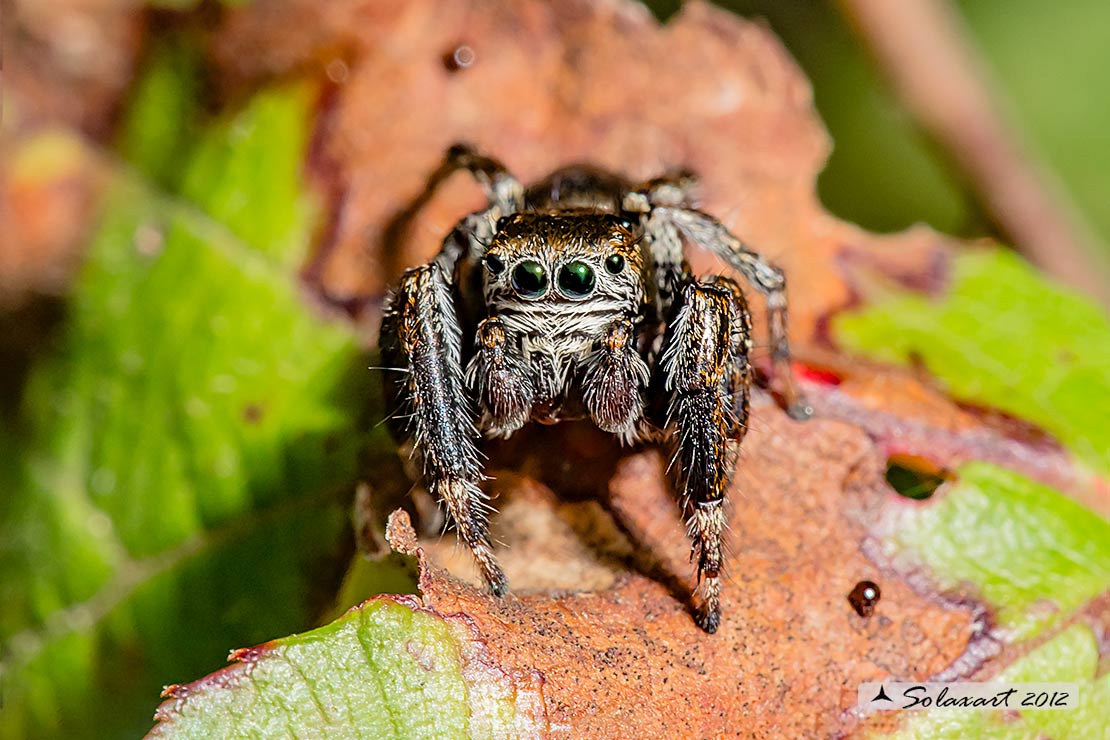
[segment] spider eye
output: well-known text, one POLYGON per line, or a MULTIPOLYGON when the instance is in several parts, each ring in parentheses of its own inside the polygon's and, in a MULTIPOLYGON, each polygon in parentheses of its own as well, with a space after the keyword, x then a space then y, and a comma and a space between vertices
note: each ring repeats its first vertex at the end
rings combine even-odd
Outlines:
POLYGON ((615 275, 623 271, 625 266, 625 261, 624 257, 618 254, 613 254, 606 259, 605 265, 608 272, 615 275))
POLYGON ((568 296, 577 298, 587 295, 593 290, 595 283, 595 277, 593 269, 584 262, 574 261, 563 266, 559 273, 558 282, 561 292, 568 296))
POLYGON ((537 298, 546 292, 548 285, 548 276, 543 266, 538 262, 531 260, 527 260, 518 264, 514 269, 512 275, 512 286, 517 293, 526 298, 537 298))
POLYGON ((494 275, 498 275, 504 271, 505 266, 502 260, 495 255, 489 253, 484 259, 484 263, 489 271, 494 275))

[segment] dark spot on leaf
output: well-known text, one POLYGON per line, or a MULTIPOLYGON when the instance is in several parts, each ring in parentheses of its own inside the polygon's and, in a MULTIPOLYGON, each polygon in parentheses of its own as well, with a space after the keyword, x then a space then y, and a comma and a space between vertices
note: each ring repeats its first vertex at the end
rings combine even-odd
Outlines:
POLYGON ((345 61, 341 59, 332 59, 326 66, 325 73, 330 81, 338 85, 345 84, 349 79, 350 70, 345 61))
POLYGON ((847 597, 849 602, 855 611, 862 617, 870 617, 873 613, 881 595, 881 591, 878 585, 871 581, 864 580, 857 583, 847 597))
POLYGON ((924 500, 930 498, 941 485, 953 477, 949 471, 922 457, 911 455, 893 455, 888 460, 885 476, 887 482, 900 496, 916 500, 924 500))
POLYGON ((264 410, 262 406, 258 404, 248 404, 243 410, 242 414, 245 421, 251 424, 257 424, 262 418, 264 410))
POLYGON ((472 66, 476 59, 476 55, 472 47, 465 44, 459 44, 443 54, 442 61, 444 67, 448 72, 455 73, 463 70, 472 66))

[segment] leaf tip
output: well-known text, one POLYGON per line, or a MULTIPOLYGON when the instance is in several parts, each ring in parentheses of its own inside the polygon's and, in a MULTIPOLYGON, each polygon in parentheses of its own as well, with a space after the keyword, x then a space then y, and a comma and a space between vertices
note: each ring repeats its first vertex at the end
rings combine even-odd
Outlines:
POLYGON ((403 510, 399 509, 392 512, 388 517, 386 529, 386 539, 394 551, 408 556, 417 556, 420 549, 416 533, 412 525, 409 514, 403 510))

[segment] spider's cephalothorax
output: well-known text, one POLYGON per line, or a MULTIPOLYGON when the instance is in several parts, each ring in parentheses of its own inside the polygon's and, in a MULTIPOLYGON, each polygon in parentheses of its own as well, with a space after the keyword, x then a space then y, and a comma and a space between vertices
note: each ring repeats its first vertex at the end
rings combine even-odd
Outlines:
POLYGON ((678 174, 634 186, 608 173, 578 166, 560 170, 526 191, 497 161, 456 145, 428 183, 428 194, 454 170, 469 170, 486 188, 490 207, 460 220, 433 263, 407 270, 388 302, 379 341, 386 365, 406 371, 398 383, 387 383, 387 390, 402 406, 395 419, 410 421, 397 431, 414 441, 431 492, 443 501, 493 593, 504 594, 508 583, 490 548, 476 426, 490 436, 508 436, 530 420, 546 423, 585 417, 627 442, 643 439, 668 441, 676 448, 681 494, 688 511, 699 580, 698 624, 710 633, 718 627, 724 499, 738 444, 746 431, 750 383, 751 320, 742 290, 728 277, 695 278, 683 255, 685 240, 714 251, 766 296, 774 372, 791 415, 804 419, 810 412, 796 391, 789 367, 784 274, 747 248, 716 219, 689 206, 692 177, 678 174))

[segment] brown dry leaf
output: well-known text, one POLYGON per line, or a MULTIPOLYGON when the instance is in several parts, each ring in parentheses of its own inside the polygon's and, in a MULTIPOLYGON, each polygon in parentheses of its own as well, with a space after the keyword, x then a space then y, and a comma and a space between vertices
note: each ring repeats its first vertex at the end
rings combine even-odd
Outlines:
MULTIPOLYGON (((581 591, 576 574, 607 561, 606 555, 582 554, 577 543, 558 547, 574 519, 528 487, 501 495, 498 534, 509 545, 499 553, 517 591, 502 602, 426 563, 420 583, 425 605, 442 615, 466 614, 498 665, 538 672, 543 678, 543 697, 553 737, 716 737, 742 733, 749 736, 826 737, 852 728, 857 683, 893 676, 922 677, 938 674, 960 657, 976 627, 971 611, 947 608, 879 569, 864 553, 868 526, 891 495, 882 477, 884 458, 862 432, 838 421, 816 421, 800 426, 767 408, 763 428, 752 433, 732 495, 729 546, 732 556, 724 599, 725 618, 717 635, 706 636, 693 625, 685 600, 693 582, 688 543, 657 454, 645 451, 622 460, 609 486, 612 512, 656 562, 640 568, 614 568, 610 584, 601 590, 581 591), (846 596, 860 579, 881 582, 884 595, 875 616, 868 620, 855 614, 846 596), (555 539, 539 549, 541 563, 559 562, 560 582, 550 568, 537 567, 532 542, 551 533, 555 539)), ((450 542, 430 541, 424 547, 434 563, 446 563, 453 573, 472 573, 464 554, 450 542)))
MULTIPOLYGON (((103 182, 104 164, 80 135, 105 138, 131 79, 144 27, 142 14, 134 3, 117 0, 29 0, 4 4, 7 15, 0 27, 5 52, 3 125, 0 135, 0 224, 4 225, 0 255, 0 309, 21 308, 31 294, 57 294, 65 288, 88 233, 103 182)), ((33 339, 34 330, 19 333, 33 339)))
MULTIPOLYGON (((983 643, 987 617, 979 604, 944 601, 923 585, 887 569, 874 557, 872 529, 891 507, 908 505, 893 495, 883 476, 888 454, 926 454, 946 465, 973 458, 999 462, 1066 489, 1075 487, 1070 460, 1056 445, 954 404, 913 375, 845 364, 833 355, 824 329, 827 317, 857 301, 856 281, 892 281, 931 291, 943 285, 951 245, 923 228, 892 237, 871 236, 826 214, 815 196, 815 179, 829 151, 829 141, 814 113, 808 83, 767 29, 695 1, 663 27, 631 2, 390 2, 259 2, 232 15, 216 42, 231 94, 274 76, 312 72, 329 80, 310 168, 332 195, 333 218, 307 274, 329 300, 356 309, 372 325, 374 301, 402 268, 428 259, 456 219, 481 204, 478 189, 461 178, 451 181, 401 232, 389 229, 417 196, 448 144, 464 139, 492 153, 527 181, 568 162, 589 161, 640 179, 682 165, 702 175, 702 205, 786 269, 790 281, 791 329, 819 418, 799 425, 762 398, 731 496, 730 560, 721 631, 709 637, 693 626, 685 598, 694 584, 688 544, 657 452, 639 451, 613 463, 613 451, 574 430, 556 438, 532 434, 501 448, 496 459, 518 473, 497 473, 495 536, 515 593, 498 601, 464 582, 475 577, 467 553, 449 539, 418 542, 404 517, 393 518, 390 535, 397 549, 422 555, 421 591, 428 610, 463 617, 493 664, 531 691, 538 677, 550 737, 831 737, 861 729, 852 708, 862 680, 977 674, 999 647, 983 643), (861 579, 881 582, 883 598, 871 619, 856 615, 846 596, 861 579), (461 44, 474 50, 475 64, 458 70, 444 61, 461 44), (553 494, 542 477, 560 491, 601 489, 600 504, 553 494)), ((704 272, 722 268, 703 254, 695 263, 704 272)))
MULTIPOLYGON (((571 483, 559 471, 543 470, 539 459, 570 453, 577 476, 591 478, 615 452, 598 437, 591 445, 534 438, 510 455, 496 449, 494 460, 510 457, 534 474, 530 479, 495 470, 495 539, 505 544, 497 550, 515 591, 504 602, 484 594, 468 553, 449 538, 423 540, 420 587, 425 606, 442 615, 466 614, 475 634, 502 668, 540 673, 551 737, 729 736, 780 737, 830 737, 862 729, 853 711, 858 683, 874 680, 991 675, 1001 645, 988 635, 989 615, 981 604, 939 596, 924 580, 898 573, 877 556, 878 522, 910 503, 894 494, 883 475, 891 445, 934 444, 929 457, 954 465, 960 458, 946 457, 945 444, 959 450, 965 434, 980 440, 979 450, 996 457, 1020 450, 1015 462, 1030 475, 1043 477, 1046 469, 1020 462, 1038 458, 1037 449, 970 422, 955 431, 872 411, 840 391, 811 384, 807 388, 819 408, 850 408, 855 424, 822 418, 799 425, 768 402, 758 408, 760 422, 747 437, 732 493, 728 547, 731 557, 724 597, 725 618, 716 636, 703 635, 691 624, 687 597, 694 584, 688 541, 657 451, 635 452, 619 460, 600 499, 618 524, 618 531, 595 501, 564 501, 534 479, 548 478, 561 490, 571 483), (872 618, 857 616, 846 597, 862 579, 881 583, 882 599, 872 618)), ((415 548, 395 519, 391 539, 402 552, 415 548)), ((876 729, 897 718, 890 714, 869 717, 866 727, 876 729)), ((1008 652, 1002 666, 1022 653, 1008 652)), ((964 413, 951 407, 950 420, 964 413)), ((1069 467, 1061 454, 1058 470, 1069 467)))
POLYGON ((142 7, 128 0, 11 0, 4 3, 6 15, 2 31, 6 44, 5 93, 11 96, 5 115, 15 114, 15 127, 35 123, 66 124, 94 136, 102 136, 109 131, 121 99, 130 83, 146 25, 142 7))
MULTIPOLYGON (((323 70, 335 86, 322 113, 316 163, 339 195, 331 234, 313 268, 325 293, 341 303, 377 296, 402 268, 428 260, 457 218, 482 204, 477 188, 459 176, 419 214, 398 245, 382 243, 391 220, 414 200, 450 144, 464 140, 496 155, 526 182, 570 162, 592 162, 637 179, 684 165, 702 178, 702 206, 783 267, 791 279, 792 330, 798 343, 816 336, 822 317, 853 300, 838 266, 844 260, 866 261, 882 254, 890 273, 917 276, 943 269, 944 243, 926 229, 887 239, 870 236, 825 214, 816 197, 814 182, 829 153, 829 139, 814 113, 810 87, 772 33, 704 3, 692 3, 663 27, 642 6, 625 0, 598 2, 329 2, 260 3, 233 18, 217 45, 224 69, 238 84, 307 68, 323 70), (471 67, 452 71, 443 59, 461 45, 470 46, 476 58, 471 67)), ((702 271, 721 269, 721 264, 703 253, 695 262, 702 271)))

